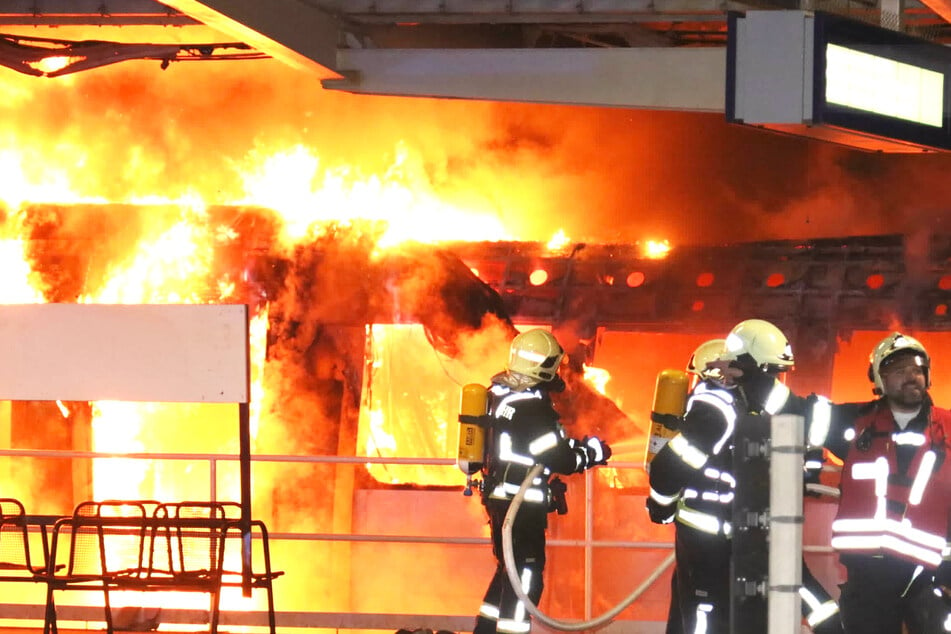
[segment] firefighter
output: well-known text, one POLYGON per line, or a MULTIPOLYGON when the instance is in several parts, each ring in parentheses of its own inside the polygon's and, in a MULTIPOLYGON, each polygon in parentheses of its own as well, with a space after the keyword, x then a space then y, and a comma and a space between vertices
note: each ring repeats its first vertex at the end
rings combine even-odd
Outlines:
POLYGON ((531 468, 542 463, 546 468, 527 490, 522 504, 511 525, 514 560, 524 593, 537 605, 542 593, 547 517, 550 511, 566 512, 563 483, 557 477, 549 481, 553 473, 572 474, 606 463, 612 452, 606 443, 595 437, 579 440, 568 437, 553 406, 550 393, 564 390, 566 384, 557 374, 565 352, 554 336, 543 329, 532 329, 518 335, 512 340, 506 369, 492 378, 488 393, 488 425, 482 474, 482 501, 489 518, 496 569, 486 592, 473 630, 473 634, 521 634, 531 631, 529 615, 511 586, 505 567, 502 542, 502 527, 511 502, 531 468))
MULTIPOLYGON (((721 381, 722 377, 719 369, 707 365, 719 359, 724 349, 725 339, 712 339, 701 344, 695 349, 688 362, 686 370, 691 377, 691 392, 699 383, 708 381, 724 387, 721 381)), ((665 634, 684 634, 683 621, 681 613, 680 597, 677 566, 675 564, 671 579, 671 595, 667 622, 665 634)), ((675 533, 678 529, 676 523, 675 533)))
POLYGON ((843 462, 839 508, 832 526, 832 543, 848 576, 841 586, 840 607, 847 634, 928 634, 951 631, 941 587, 948 587, 948 563, 941 564, 943 555, 947 555, 951 501, 951 463, 947 460, 951 412, 935 406, 929 394, 931 359, 923 345, 913 337, 895 331, 884 338, 871 352, 868 373, 878 399, 855 406, 850 416, 833 415, 826 429, 813 427, 808 431, 811 444, 823 439, 826 447, 843 462))
MULTIPOLYGON (((728 335, 719 358, 707 363, 706 373, 690 395, 680 434, 671 440, 654 458, 650 474, 650 494, 646 504, 651 520, 657 523, 676 521, 675 543, 677 592, 681 627, 668 623, 668 632, 723 634, 729 633, 732 498, 735 484, 732 474, 733 460, 733 430, 737 416, 748 413, 761 414, 789 413, 810 416, 829 408, 828 402, 818 397, 801 398, 793 394, 777 376, 793 367, 794 359, 788 340, 779 328, 765 320, 751 319, 738 323, 728 335)), ((818 621, 812 626, 823 633, 837 631, 834 618, 820 630, 818 621)), ((672 608, 671 613, 676 620, 677 611, 672 608)))

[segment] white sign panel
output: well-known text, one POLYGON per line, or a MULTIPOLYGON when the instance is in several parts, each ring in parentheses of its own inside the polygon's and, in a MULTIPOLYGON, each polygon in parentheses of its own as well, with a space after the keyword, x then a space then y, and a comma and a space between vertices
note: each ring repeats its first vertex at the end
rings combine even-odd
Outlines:
POLYGON ((37 304, 0 306, 0 400, 64 400, 87 401, 105 400, 162 402, 247 402, 249 398, 248 306, 244 305, 139 305, 37 304))

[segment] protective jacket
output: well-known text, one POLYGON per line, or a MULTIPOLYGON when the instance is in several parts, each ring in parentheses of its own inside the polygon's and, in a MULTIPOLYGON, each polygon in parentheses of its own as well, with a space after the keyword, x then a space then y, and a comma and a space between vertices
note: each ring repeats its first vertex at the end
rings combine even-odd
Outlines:
POLYGON ((688 399, 681 433, 673 438, 654 459, 650 475, 650 495, 648 507, 652 520, 664 522, 674 519, 697 530, 713 534, 729 535, 731 530, 732 507, 735 485, 733 475, 733 438, 738 412, 762 411, 770 414, 791 409, 800 410, 806 408, 806 400, 791 394, 784 384, 771 379, 754 399, 736 389, 726 389, 710 381, 698 384, 688 399))
POLYGON ((606 462, 607 446, 596 439, 589 440, 587 444, 568 438, 551 401, 549 391, 563 386, 560 380, 550 381, 531 389, 518 390, 507 384, 505 374, 495 376, 489 389, 488 420, 483 471, 482 501, 489 516, 496 570, 487 589, 473 630, 474 634, 529 634, 531 627, 529 615, 512 587, 506 572, 502 543, 503 527, 512 500, 518 492, 528 472, 538 463, 546 467, 526 491, 523 503, 511 526, 514 564, 524 592, 533 603, 538 604, 543 588, 543 573, 546 559, 545 536, 548 511, 561 510, 552 494, 549 478, 552 473, 571 474, 606 462))
POLYGON ((511 500, 517 493, 529 470, 537 463, 544 464, 546 468, 525 493, 523 510, 534 506, 548 510, 551 500, 548 479, 552 473, 570 474, 584 470, 588 466, 588 455, 581 443, 568 437, 553 406, 548 391, 538 387, 523 391, 517 391, 506 385, 494 382, 489 389, 489 418, 491 422, 486 438, 486 453, 483 471, 483 500, 511 500))
POLYGON ((845 421, 833 422, 828 448, 843 461, 841 496, 838 513, 832 525, 832 546, 842 554, 890 554, 934 570, 941 562, 947 547, 948 524, 951 511, 951 461, 947 461, 948 439, 951 434, 951 412, 934 406, 929 399, 903 431, 898 427, 885 398, 865 406, 852 425, 845 421))

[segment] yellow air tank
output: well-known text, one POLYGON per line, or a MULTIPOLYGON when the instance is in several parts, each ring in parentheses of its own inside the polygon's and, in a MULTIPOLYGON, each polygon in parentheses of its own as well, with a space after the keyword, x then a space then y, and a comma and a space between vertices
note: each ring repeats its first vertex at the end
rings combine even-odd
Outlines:
POLYGON ((459 432, 457 466, 468 476, 474 475, 482 469, 485 438, 484 418, 487 413, 488 397, 487 389, 482 385, 473 383, 465 385, 462 390, 459 420, 460 424, 459 432))
POLYGON ((679 424, 685 412, 689 383, 689 376, 685 371, 673 369, 666 369, 659 372, 657 376, 651 415, 651 422, 650 433, 646 449, 644 467, 649 473, 651 461, 667 442, 679 432, 679 424))

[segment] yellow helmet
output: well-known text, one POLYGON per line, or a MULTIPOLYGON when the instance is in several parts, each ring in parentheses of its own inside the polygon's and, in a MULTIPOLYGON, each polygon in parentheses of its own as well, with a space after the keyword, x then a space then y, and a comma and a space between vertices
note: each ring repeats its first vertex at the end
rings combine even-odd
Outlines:
POLYGON ((691 356, 686 369, 687 372, 695 375, 701 380, 722 380, 722 375, 719 369, 715 368, 708 368, 707 363, 720 359, 725 350, 725 339, 712 339, 701 344, 696 349, 691 356))
POLYGON ((884 394, 884 387, 881 376, 882 366, 887 366, 890 361, 904 354, 911 354, 917 357, 919 365, 923 367, 926 388, 930 386, 930 358, 924 346, 915 338, 898 332, 892 332, 877 344, 871 353, 869 359, 870 363, 868 372, 869 380, 874 383, 873 393, 878 394, 884 394))
POLYGON ((511 373, 530 378, 536 383, 550 381, 555 378, 560 364, 564 355, 564 351, 554 336, 546 330, 536 328, 517 335, 511 342, 509 359, 507 369, 511 373))
POLYGON ((737 361, 741 364, 754 364, 759 370, 782 372, 791 369, 795 363, 791 347, 786 337, 780 329, 770 322, 759 319, 750 319, 741 322, 732 329, 726 338, 724 360, 737 361))

